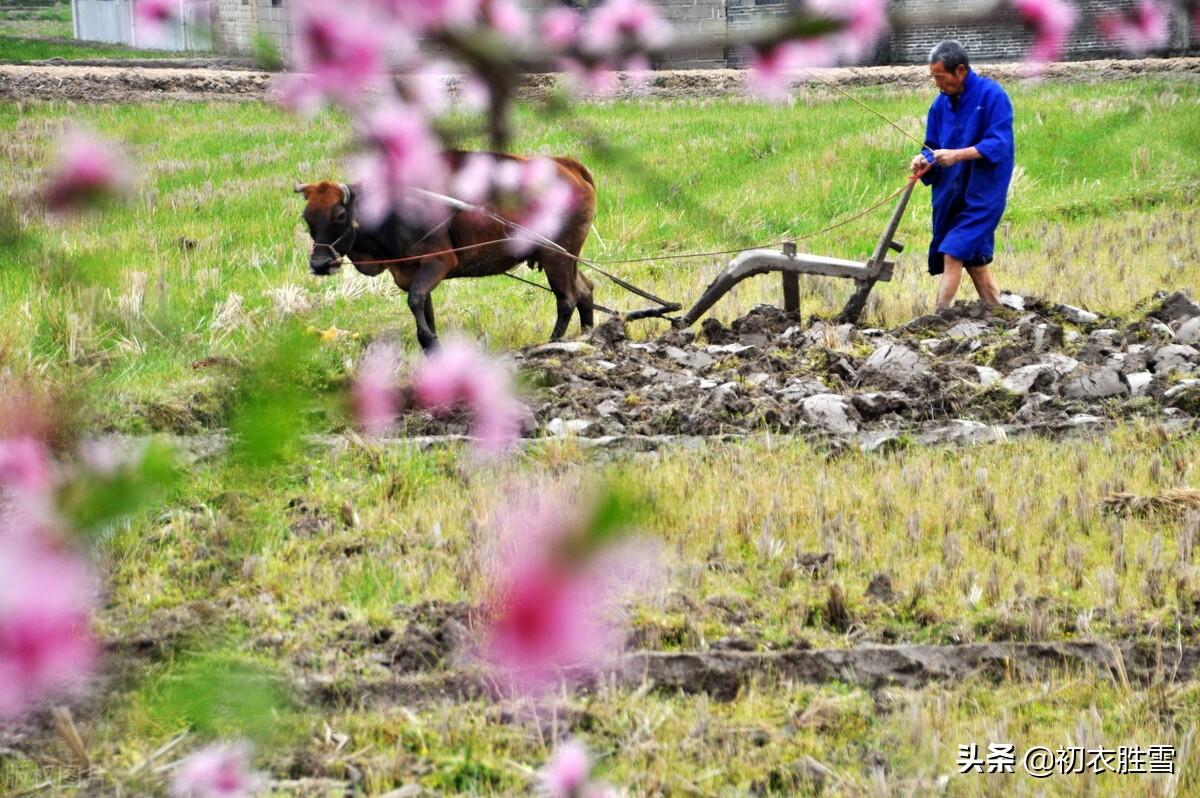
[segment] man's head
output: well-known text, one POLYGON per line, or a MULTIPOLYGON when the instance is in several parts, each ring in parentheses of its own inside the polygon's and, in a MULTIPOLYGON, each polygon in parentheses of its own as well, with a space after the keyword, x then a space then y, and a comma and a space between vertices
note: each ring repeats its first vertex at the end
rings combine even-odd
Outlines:
POLYGON ((961 93, 970 65, 966 51, 958 41, 946 40, 935 46, 929 56, 930 73, 940 91, 945 95, 955 96, 961 93))
POLYGON ((354 194, 350 187, 342 183, 321 182, 308 184, 296 184, 295 191, 304 195, 307 202, 303 215, 314 243, 310 258, 310 270, 313 274, 322 276, 332 274, 338 270, 343 256, 348 253, 354 239, 353 203, 354 194))

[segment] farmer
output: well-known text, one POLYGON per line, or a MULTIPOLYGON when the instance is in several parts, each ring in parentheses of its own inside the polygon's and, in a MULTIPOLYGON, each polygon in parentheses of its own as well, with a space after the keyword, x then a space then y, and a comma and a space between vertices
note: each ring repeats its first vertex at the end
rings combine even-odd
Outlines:
POLYGON ((941 275, 936 304, 938 311, 947 307, 954 301, 965 267, 980 297, 991 305, 999 305, 999 292, 988 266, 993 260, 995 230, 1004 212, 1014 164, 1013 109, 1011 101, 999 84, 972 71, 966 51, 957 41, 947 40, 937 45, 930 54, 930 73, 940 92, 928 112, 925 148, 910 164, 914 175, 929 165, 921 180, 932 187, 933 231, 927 267, 931 275, 941 275))

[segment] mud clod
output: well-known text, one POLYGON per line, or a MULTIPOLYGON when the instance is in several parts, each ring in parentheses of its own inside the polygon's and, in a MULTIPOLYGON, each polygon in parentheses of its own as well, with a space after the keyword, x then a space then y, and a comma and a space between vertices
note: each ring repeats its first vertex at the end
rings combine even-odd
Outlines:
POLYGON ((610 320, 581 341, 535 346, 514 355, 521 366, 540 375, 533 395, 532 435, 614 439, 637 436, 710 436, 761 432, 800 433, 874 449, 905 438, 929 443, 1003 440, 1008 433, 1060 434, 1103 426, 1104 419, 1124 415, 1190 424, 1196 417, 1200 356, 1196 347, 1174 341, 1175 330, 1150 313, 1159 313, 1175 322, 1194 305, 1182 293, 1147 302, 1143 314, 1126 319, 1105 317, 1091 311, 1010 294, 1004 296, 1023 310, 991 308, 977 302, 961 302, 939 314, 921 317, 889 331, 798 318, 772 306, 758 306, 727 326, 712 318, 704 319, 699 336, 675 329, 659 340, 632 341, 619 320, 610 320))

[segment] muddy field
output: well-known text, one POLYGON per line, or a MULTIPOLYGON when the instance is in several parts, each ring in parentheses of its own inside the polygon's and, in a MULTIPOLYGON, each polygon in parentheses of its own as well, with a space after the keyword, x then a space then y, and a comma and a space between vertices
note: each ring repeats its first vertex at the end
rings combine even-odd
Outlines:
MULTIPOLYGON (((276 76, 271 73, 247 70, 243 61, 225 59, 189 59, 175 63, 162 60, 144 61, 102 61, 0 65, 0 101, 51 100, 82 102, 129 102, 235 100, 266 100, 276 76)), ((1040 79, 1058 82, 1091 82, 1129 79, 1149 75, 1194 80, 1200 78, 1200 58, 1083 61, 1051 65, 1040 79)), ((637 94, 653 99, 695 99, 742 95, 745 91, 744 70, 666 70, 655 72, 649 84, 637 94)), ((924 66, 815 69, 806 84, 819 90, 823 82, 846 86, 881 86, 902 89, 929 87, 929 77, 924 66)), ((560 75, 530 75, 521 93, 524 99, 544 98, 558 83, 560 75)), ((1007 82, 1023 79, 1025 72, 1021 64, 979 65, 979 73, 1007 82)), ((635 92, 624 79, 616 98, 630 98, 635 92)))
MULTIPOLYGON (((939 314, 919 317, 896 329, 884 330, 796 317, 772 306, 759 306, 727 327, 714 319, 704 319, 697 330, 672 330, 655 341, 631 341, 619 317, 600 325, 585 339, 541 344, 514 355, 533 383, 531 436, 575 436, 603 445, 668 436, 743 435, 756 432, 799 433, 869 450, 908 443, 976 443, 998 441, 1015 434, 1053 434, 1100 429, 1116 421, 1139 417, 1159 420, 1169 427, 1190 426, 1200 413, 1200 305, 1181 292, 1147 299, 1143 312, 1129 319, 1108 318, 1084 309, 1006 293, 1001 310, 963 301, 939 314)), ((407 432, 414 435, 464 434, 466 421, 443 422, 426 417, 408 419, 407 432)))

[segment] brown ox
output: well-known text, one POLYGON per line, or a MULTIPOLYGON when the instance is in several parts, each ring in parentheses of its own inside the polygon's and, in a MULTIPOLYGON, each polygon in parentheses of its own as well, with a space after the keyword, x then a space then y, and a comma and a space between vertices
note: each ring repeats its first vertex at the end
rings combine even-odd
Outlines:
MULTIPOLYGON (((575 257, 580 254, 595 213, 595 186, 592 176, 582 164, 567 157, 553 158, 561 177, 575 188, 576 202, 555 242, 572 255, 542 245, 521 256, 514 256, 503 242, 471 249, 462 248, 505 239, 510 226, 480 213, 446 207, 443 215, 431 222, 405 219, 394 213, 373 227, 360 223, 355 212, 357 188, 329 181, 297 185, 295 191, 304 194, 307 203, 303 215, 314 243, 309 262, 311 273, 322 276, 337 272, 344 256, 349 258, 359 272, 372 277, 389 270, 396 284, 408 294, 407 302, 416 320, 418 341, 424 350, 437 344, 431 292, 444 278, 496 276, 523 262, 544 270, 557 301, 557 319, 550 339, 562 338, 576 308, 582 329, 590 329, 594 324, 593 285, 579 270, 575 257), (415 257, 399 264, 373 262, 415 257)), ((456 170, 468 153, 453 151, 443 153, 449 167, 456 170)), ((521 156, 494 155, 500 159, 529 160, 521 156)))

